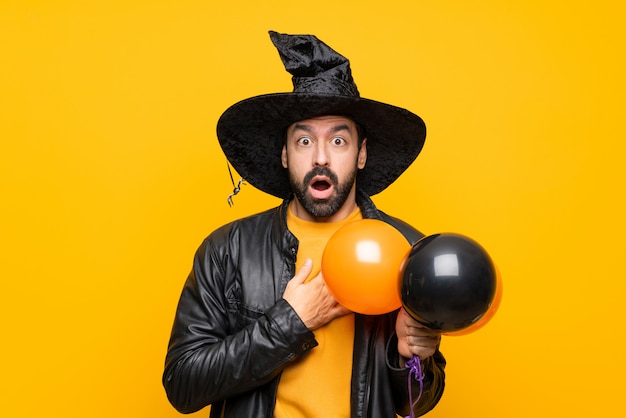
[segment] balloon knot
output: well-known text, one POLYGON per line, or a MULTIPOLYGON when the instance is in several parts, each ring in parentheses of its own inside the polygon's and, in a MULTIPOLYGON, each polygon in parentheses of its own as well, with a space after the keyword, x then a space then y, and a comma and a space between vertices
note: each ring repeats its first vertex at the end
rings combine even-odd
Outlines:
POLYGON ((409 369, 408 380, 408 392, 410 408, 410 415, 404 418, 414 418, 414 408, 417 404, 422 396, 425 376, 424 376, 420 359, 417 355, 413 355, 413 357, 406 362, 405 367, 409 369), (414 401, 412 398, 412 386, 413 376, 419 383, 419 391, 418 395, 414 401))

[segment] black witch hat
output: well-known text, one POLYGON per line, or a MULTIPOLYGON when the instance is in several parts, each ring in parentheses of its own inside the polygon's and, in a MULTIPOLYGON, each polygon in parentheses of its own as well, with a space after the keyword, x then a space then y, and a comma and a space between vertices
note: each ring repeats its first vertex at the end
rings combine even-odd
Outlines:
POLYGON ((422 118, 405 109, 361 97, 352 76, 349 61, 313 35, 287 35, 270 31, 270 37, 278 51, 287 71, 292 74, 294 92, 267 94, 253 97, 234 104, 223 113, 217 124, 217 135, 221 146, 228 160, 239 174, 249 183, 263 191, 281 198, 287 198, 291 192, 287 173, 281 162, 281 153, 287 128, 294 122, 318 116, 331 115, 350 117, 364 128, 367 139, 367 165, 357 174, 357 186, 370 196, 381 192, 397 179, 413 162, 423 147, 426 131, 422 118))

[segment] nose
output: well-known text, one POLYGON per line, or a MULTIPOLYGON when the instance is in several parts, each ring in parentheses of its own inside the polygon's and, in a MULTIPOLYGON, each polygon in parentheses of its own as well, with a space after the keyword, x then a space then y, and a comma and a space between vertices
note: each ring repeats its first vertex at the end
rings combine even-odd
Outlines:
POLYGON ((329 162, 329 156, 326 148, 326 144, 322 141, 317 143, 314 155, 313 166, 328 166, 329 162))

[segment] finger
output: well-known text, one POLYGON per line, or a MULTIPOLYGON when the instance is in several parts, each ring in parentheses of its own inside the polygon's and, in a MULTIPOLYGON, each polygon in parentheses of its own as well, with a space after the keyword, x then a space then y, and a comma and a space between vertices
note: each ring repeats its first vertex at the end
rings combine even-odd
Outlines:
POLYGON ((404 323, 405 331, 407 335, 420 336, 440 336, 440 332, 427 327, 411 317, 407 314, 404 319, 404 323))
POLYGON ((407 336, 406 339, 407 343, 412 346, 434 346, 440 343, 440 336, 407 336))
POLYGON ((347 315, 353 313, 353 311, 343 306, 338 304, 337 307, 338 315, 341 316, 347 315))
POLYGON ((406 310, 405 309, 401 309, 398 314, 398 316, 397 320, 399 324, 403 326, 407 329, 412 327, 413 328, 426 328, 420 323, 408 314, 406 310))
POLYGON ((420 358, 424 359, 434 354, 438 347, 439 341, 435 341, 431 340, 428 341, 424 340, 418 341, 407 341, 407 347, 409 351, 413 354, 420 356, 420 358))
POLYGON ((306 279, 312 271, 313 263, 311 259, 307 258, 292 280, 296 284, 300 284, 304 283, 306 279))
POLYGON ((407 336, 424 337, 440 338, 440 332, 421 326, 417 327, 413 326, 407 326, 406 331, 407 336))
POLYGON ((425 326, 412 317, 410 315, 406 314, 404 320, 404 322, 407 327, 420 328, 427 329, 425 326))
POLYGON ((436 348, 435 347, 423 346, 409 346, 409 349, 412 354, 417 356, 422 360, 423 360, 431 356, 436 352, 436 348))
POLYGON ((337 303, 337 304, 330 308, 329 313, 330 318, 335 319, 352 313, 352 311, 345 307, 337 303))

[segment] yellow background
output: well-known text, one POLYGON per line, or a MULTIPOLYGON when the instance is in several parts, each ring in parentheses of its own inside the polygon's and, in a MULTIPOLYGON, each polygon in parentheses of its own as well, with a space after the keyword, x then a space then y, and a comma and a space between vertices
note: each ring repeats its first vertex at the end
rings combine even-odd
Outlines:
POLYGON ((290 80, 266 34, 269 29, 290 33, 314 33, 351 59, 354 76, 363 96, 409 108, 426 119, 428 135, 424 152, 400 180, 374 199, 381 208, 401 217, 426 233, 455 231, 474 237, 489 250, 502 272, 505 293, 499 312, 488 326, 470 335, 445 338, 442 348, 449 362, 446 394, 430 417, 623 417, 624 359, 624 159, 624 10, 619 1, 482 0, 436 1, 227 1, 0 1, 0 185, 1 207, 0 298, 1 342, 0 415, 4 417, 177 417, 161 387, 162 366, 177 298, 201 239, 220 224, 279 203, 247 185, 229 209, 225 199, 232 189, 225 161, 215 138, 215 123, 223 110, 236 101, 257 94, 291 90, 290 80))

